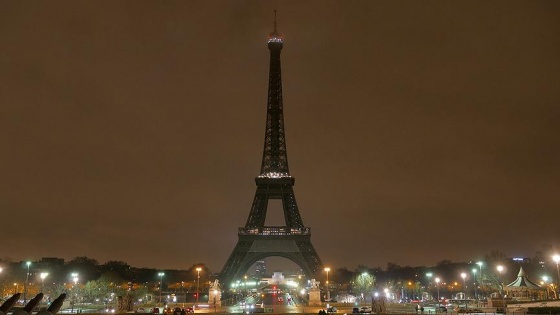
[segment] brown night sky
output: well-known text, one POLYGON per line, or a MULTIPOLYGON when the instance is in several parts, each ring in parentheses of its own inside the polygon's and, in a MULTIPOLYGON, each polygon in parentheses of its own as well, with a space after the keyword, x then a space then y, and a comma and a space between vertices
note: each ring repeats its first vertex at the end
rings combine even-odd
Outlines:
MULTIPOLYGON (((278 9, 278 27, 284 38, 282 62, 287 144, 291 174, 296 178, 295 191, 304 224, 312 228, 312 241, 324 263, 335 267, 384 266, 389 262, 407 265, 431 265, 443 259, 462 260, 478 259, 495 248, 511 256, 532 256, 544 243, 560 250, 560 121, 560 1, 210 1, 1 1, 0 8, 0 206, 3 223, 1 257, 15 260, 85 256, 101 261, 122 260, 136 267, 185 268, 202 261, 218 273, 237 242, 237 228, 245 224, 256 187, 254 181, 260 170, 265 125, 269 54, 266 41, 272 29, 273 10, 278 9)), ((270 216, 269 224, 279 224, 280 213, 270 216)))

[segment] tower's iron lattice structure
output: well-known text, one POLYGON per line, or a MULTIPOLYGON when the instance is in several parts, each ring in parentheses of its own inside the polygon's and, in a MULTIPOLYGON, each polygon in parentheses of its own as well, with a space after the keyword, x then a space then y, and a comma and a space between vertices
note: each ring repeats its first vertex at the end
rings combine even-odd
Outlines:
POLYGON ((289 173, 284 127, 280 54, 283 46, 283 41, 276 28, 276 19, 274 29, 268 40, 268 48, 270 52, 270 64, 267 115, 263 156, 260 175, 255 179, 257 188, 248 219, 245 226, 238 230, 238 242, 222 270, 220 274, 220 280, 228 286, 232 280, 241 278, 253 263, 266 257, 277 256, 287 258, 300 266, 306 275, 310 278, 322 270, 322 263, 310 240, 311 232, 309 227, 305 227, 300 215, 293 190, 295 180, 289 173), (265 226, 268 202, 272 199, 281 199, 286 226, 265 226))

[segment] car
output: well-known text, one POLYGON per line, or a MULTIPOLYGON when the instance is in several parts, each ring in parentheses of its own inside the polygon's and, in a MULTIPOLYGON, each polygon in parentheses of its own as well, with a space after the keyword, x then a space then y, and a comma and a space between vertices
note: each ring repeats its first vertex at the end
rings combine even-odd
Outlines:
POLYGON ((364 307, 360 307, 359 312, 361 314, 370 314, 372 313, 372 309, 371 307, 363 306, 364 307))
POLYGON ((135 313, 149 313, 149 310, 145 308, 141 307, 137 309, 136 308, 135 313))
POLYGON ((326 312, 329 313, 337 313, 337 311, 338 311, 336 307, 331 307, 327 308, 326 312))
POLYGON ((115 310, 113 306, 109 306, 105 308, 105 313, 115 313, 115 310))

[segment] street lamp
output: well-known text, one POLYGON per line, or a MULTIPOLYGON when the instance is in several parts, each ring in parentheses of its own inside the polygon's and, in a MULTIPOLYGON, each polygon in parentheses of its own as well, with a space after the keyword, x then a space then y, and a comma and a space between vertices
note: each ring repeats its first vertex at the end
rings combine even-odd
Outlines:
POLYGON ((163 280, 164 272, 159 272, 158 275, 160 278, 160 297, 159 302, 161 305, 162 301, 162 290, 163 280))
POLYGON ((330 297, 329 282, 329 275, 330 269, 331 268, 327 267, 323 269, 326 273, 326 278, 327 294, 327 301, 330 301, 330 297))
MULTIPOLYGON (((365 278, 369 275, 368 274, 367 272, 363 272, 361 275, 362 278, 360 279, 365 282, 367 278, 365 278)), ((367 302, 365 297, 364 296, 364 292, 361 293, 362 303, 364 303, 366 307, 367 306, 367 302)), ((363 291, 366 286, 367 288, 367 285, 363 287, 362 288, 363 291)))
POLYGON ((203 269, 199 267, 196 268, 197 274, 197 289, 196 302, 197 306, 199 302, 199 294, 200 278, 200 271, 203 269))
POLYGON ((435 279, 436 284, 437 292, 438 301, 436 305, 436 313, 437 313, 440 306, 439 304, 440 302, 439 285, 440 279, 441 278, 437 277, 435 279))
POLYGON ((78 296, 76 287, 79 280, 78 275, 78 273, 72 273, 71 276, 74 283, 74 288, 73 286, 74 291, 76 291, 73 297, 74 301, 73 303, 71 302, 72 307, 71 310, 72 313, 74 309, 74 305, 77 304, 78 296))
MULTIPOLYGON (((427 274, 426 272, 426 276, 429 280, 428 285, 429 288, 431 285, 431 277, 434 275, 430 272, 428 272, 427 274)), ((430 295, 431 297, 431 292, 430 295)))
POLYGON ((27 289, 29 274, 31 262, 29 261, 27 261, 26 264, 27 266, 26 281, 24 284, 24 304, 26 304, 27 300, 26 302, 27 289))
POLYGON ((466 312, 468 308, 467 299, 467 295, 466 278, 467 274, 463 272, 461 275, 460 275, 463 280, 464 291, 465 307, 466 312))
POLYGON ((473 285, 474 283, 474 297, 477 301, 477 307, 479 306, 478 301, 477 289, 476 272, 477 272, 476 268, 474 268, 472 269, 474 281, 473 285))
POLYGON ((497 268, 497 269, 500 274, 500 279, 502 283, 502 301, 503 313, 506 314, 505 296, 505 290, 503 278, 503 274, 504 268, 502 265, 498 265, 497 268))
POLYGON ((50 274, 46 272, 42 272, 41 274, 40 272, 41 284, 41 292, 40 290, 41 294, 43 291, 44 279, 50 274))
MULTIPOLYGON (((481 289, 481 297, 484 297, 483 284, 484 284, 483 281, 482 267, 484 263, 481 261, 476 262, 476 263, 479 267, 479 272, 480 272, 478 284, 480 285, 481 289)), ((480 302, 480 299, 479 300, 480 302)))
POLYGON ((79 276, 78 278, 79 274, 77 273, 73 273, 71 274, 74 284, 74 286, 76 286, 79 280, 79 276))
POLYGON ((556 262, 557 270, 558 284, 557 288, 559 288, 560 286, 560 271, 559 267, 560 259, 560 255, 556 254, 554 255, 553 255, 552 259, 556 262))

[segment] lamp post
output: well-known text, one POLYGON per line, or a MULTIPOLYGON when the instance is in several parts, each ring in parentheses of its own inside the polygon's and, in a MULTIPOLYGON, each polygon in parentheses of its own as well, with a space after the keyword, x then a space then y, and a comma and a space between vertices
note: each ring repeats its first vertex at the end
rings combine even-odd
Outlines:
POLYGON ((476 299, 477 303, 477 307, 479 306, 478 301, 477 289, 476 272, 477 272, 476 268, 474 268, 472 269, 474 281, 474 298, 476 299))
POLYGON ((466 278, 467 274, 463 272, 461 275, 460 275, 463 280, 464 293, 465 305, 465 310, 468 314, 467 310, 468 311, 467 293, 466 278))
POLYGON ((78 275, 78 273, 72 273, 71 276, 74 283, 73 290, 75 291, 73 297, 73 302, 71 301, 71 311, 72 313, 74 309, 74 305, 77 304, 78 296, 77 291, 77 287, 76 289, 79 280, 78 275))
POLYGON ((435 279, 437 291, 437 295, 438 299, 436 306, 436 313, 438 313, 438 310, 440 306, 439 304, 440 302, 439 285, 440 279, 441 278, 437 277, 435 279))
POLYGON ((197 287, 196 302, 197 306, 199 302, 199 294, 200 278, 200 271, 203 269, 199 267, 196 268, 197 274, 197 287))
POLYGON ((483 263, 484 262, 480 261, 476 263, 479 267, 479 281, 478 281, 481 291, 480 293, 482 297, 484 297, 483 286, 483 278, 482 269, 483 263))
MULTIPOLYGON (((428 287, 432 286, 431 285, 431 277, 434 275, 430 272, 426 273, 426 276, 429 280, 428 287)), ((431 296, 431 293, 430 294, 431 296)))
POLYGON ((46 272, 42 272, 41 274, 40 272, 41 284, 41 292, 40 290, 41 294, 43 292, 44 280, 44 279, 50 274, 46 272))
POLYGON ((159 272, 158 275, 160 278, 160 295, 159 302, 161 305, 162 301, 162 294, 163 280, 164 272, 159 272))
POLYGON ((323 269, 326 273, 326 278, 327 294, 327 301, 330 301, 330 297, 329 282, 329 275, 330 269, 331 268, 327 267, 323 269))
POLYGON ((26 262, 27 267, 26 280, 24 284, 24 295, 23 300, 24 298, 24 304, 28 303, 27 302, 26 297, 27 293, 27 289, 29 274, 31 262, 29 261, 26 262))
POLYGON ((503 274, 504 268, 502 265, 498 265, 497 268, 498 272, 500 273, 500 277, 502 289, 502 299, 503 313, 506 314, 505 296, 505 289, 503 279, 503 274))
POLYGON ((556 264, 557 270, 557 278, 558 282, 557 289, 560 288, 560 271, 559 267, 560 259, 560 255, 556 254, 552 257, 556 264))

